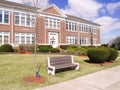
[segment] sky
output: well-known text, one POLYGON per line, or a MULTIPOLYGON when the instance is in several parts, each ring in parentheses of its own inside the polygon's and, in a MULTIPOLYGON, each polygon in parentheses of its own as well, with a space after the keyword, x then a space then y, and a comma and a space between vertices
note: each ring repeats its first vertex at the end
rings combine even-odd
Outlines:
MULTIPOLYGON (((101 42, 102 44, 106 44, 111 40, 118 36, 120 36, 120 0, 40 0, 40 4, 39 6, 43 8, 47 7, 48 5, 55 4, 59 9, 65 13, 79 17, 95 22, 101 25, 100 29, 101 35, 101 42)), ((14 0, 15 1, 13 2, 23 3, 23 2, 24 1, 24 3, 31 4, 32 5, 33 3, 31 2, 36 0, 34 0, 14 0)), ((13 1, 13 0, 7 0, 9 1, 13 1)))

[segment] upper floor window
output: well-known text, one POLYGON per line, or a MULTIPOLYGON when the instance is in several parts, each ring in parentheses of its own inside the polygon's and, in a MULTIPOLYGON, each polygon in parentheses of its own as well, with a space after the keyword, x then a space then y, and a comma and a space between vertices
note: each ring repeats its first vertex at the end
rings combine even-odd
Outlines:
POLYGON ((66 30, 71 31, 77 31, 77 24, 73 22, 67 21, 66 22, 66 30))
POLYGON ((7 11, 0 10, 0 23, 2 23, 5 24, 3 23, 8 24, 9 22, 9 12, 7 11))
POLYGON ((35 15, 25 14, 19 13, 15 13, 14 17, 15 15, 15 23, 16 25, 29 26, 35 26, 35 15))
POLYGON ((25 14, 22 14, 21 17, 21 25, 25 25, 25 14))
POLYGON ((60 28, 60 20, 55 18, 53 18, 45 17, 44 24, 45 22, 45 27, 49 28, 53 28, 58 29, 60 28))
POLYGON ((30 15, 27 15, 26 25, 30 26, 30 15))
POLYGON ((80 24, 79 27, 80 32, 88 32, 88 26, 83 24, 80 24))
POLYGON ((91 25, 90 32, 93 33, 97 33, 97 28, 92 26, 91 25))
POLYGON ((15 13, 15 24, 19 25, 20 23, 20 14, 19 13, 15 13))
POLYGON ((2 19, 3 15, 2 16, 2 11, 0 9, 0 23, 2 23, 2 19))

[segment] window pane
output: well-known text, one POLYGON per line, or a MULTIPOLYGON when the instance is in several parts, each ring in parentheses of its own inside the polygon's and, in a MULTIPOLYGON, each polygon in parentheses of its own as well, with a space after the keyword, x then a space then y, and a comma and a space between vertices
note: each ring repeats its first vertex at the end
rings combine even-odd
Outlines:
POLYGON ((32 16, 32 26, 35 26, 35 16, 32 16))
POLYGON ((4 44, 8 44, 9 40, 8 42, 8 36, 4 36, 4 44))
POLYGON ((30 23, 30 15, 27 15, 27 20, 26 25, 28 25, 29 27, 30 23))
POLYGON ((8 23, 9 21, 9 12, 8 11, 4 11, 4 23, 8 23))
POLYGON ((36 43, 35 42, 35 37, 32 37, 32 44, 36 43))
POLYGON ((22 14, 21 17, 21 25, 25 25, 25 14, 22 14))
POLYGON ((19 36, 15 36, 15 44, 19 44, 19 36))
POLYGON ((0 9, 0 23, 2 23, 2 11, 0 9))
POLYGON ((15 13, 15 24, 19 24, 19 13, 15 13))
POLYGON ((30 44, 30 37, 27 37, 27 44, 30 44))
POLYGON ((21 38, 21 44, 25 44, 25 37, 23 35, 21 38))

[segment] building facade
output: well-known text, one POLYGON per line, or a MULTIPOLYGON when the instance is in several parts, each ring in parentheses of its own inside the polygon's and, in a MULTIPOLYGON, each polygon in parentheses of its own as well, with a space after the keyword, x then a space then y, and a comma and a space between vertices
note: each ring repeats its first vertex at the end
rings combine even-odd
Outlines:
POLYGON ((100 25, 96 23, 80 18, 63 13, 61 10, 54 5, 52 5, 44 9, 39 9, 39 11, 37 17, 36 16, 34 10, 35 12, 35 7, 25 5, 11 2, 3 0, 4 1, 0 1, 0 45, 6 44, 10 44, 14 46, 18 46, 20 44, 33 44, 35 40, 35 29, 36 31, 36 40, 37 44, 42 45, 52 45, 53 47, 57 47, 60 45, 78 45, 85 46, 92 45, 96 46, 100 45, 100 25), (36 25, 37 27, 37 28, 35 27, 36 25))

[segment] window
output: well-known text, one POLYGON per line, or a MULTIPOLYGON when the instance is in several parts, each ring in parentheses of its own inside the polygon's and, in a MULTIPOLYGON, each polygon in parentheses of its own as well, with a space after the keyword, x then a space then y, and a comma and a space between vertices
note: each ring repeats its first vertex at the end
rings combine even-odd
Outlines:
POLYGON ((55 18, 53 18, 45 17, 44 23, 45 21, 45 27, 50 28, 56 29, 60 28, 60 20, 55 18))
POLYGON ((71 31, 77 31, 77 24, 73 22, 67 21, 66 22, 66 30, 71 31))
POLYGON ((33 44, 34 42, 34 35, 29 33, 15 33, 15 44, 33 44))
POLYGON ((15 44, 19 44, 19 36, 15 36, 15 44))
POLYGON ((96 45, 97 43, 97 38, 93 38, 93 45, 96 45))
POLYGON ((91 26, 90 31, 92 33, 96 33, 97 32, 96 27, 91 26))
POLYGON ((6 32, 0 32, 0 45, 7 44, 9 43, 9 39, 10 33, 6 32))
POLYGON ((0 23, 2 23, 2 19, 3 15, 2 16, 2 11, 0 9, 0 23))
POLYGON ((16 25, 29 26, 35 26, 35 22, 36 18, 35 15, 26 14, 20 13, 15 13, 15 23, 16 25))
POLYGON ((88 38, 86 37, 80 37, 80 45, 88 45, 88 38))
POLYGON ((27 15, 26 21, 26 25, 30 26, 30 15, 27 15))
POLYGON ((66 38, 66 42, 68 45, 72 45, 77 44, 77 37, 73 36, 67 36, 66 38))
POLYGON ((4 11, 4 23, 8 23, 9 21, 9 12, 8 11, 4 11))
POLYGON ((25 25, 25 14, 21 14, 21 25, 25 25))
POLYGON ((80 24, 79 27, 80 32, 88 32, 88 26, 83 24, 80 24))
POLYGON ((35 20, 36 17, 33 15, 32 16, 32 21, 31 19, 32 25, 33 26, 35 26, 36 21, 35 20))
POLYGON ((19 21, 20 18, 19 13, 15 13, 15 24, 19 25, 20 24, 19 21))
POLYGON ((9 12, 8 11, 4 11, 0 10, 0 23, 4 23, 2 24, 6 23, 5 24, 9 23, 9 12))

